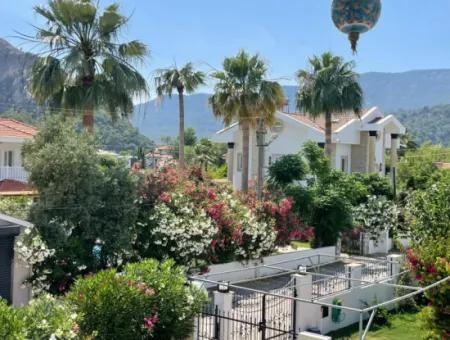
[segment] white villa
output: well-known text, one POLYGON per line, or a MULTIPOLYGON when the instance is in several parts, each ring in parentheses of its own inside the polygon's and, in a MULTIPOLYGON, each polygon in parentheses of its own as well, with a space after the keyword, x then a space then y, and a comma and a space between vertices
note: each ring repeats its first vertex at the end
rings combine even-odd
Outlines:
MULTIPOLYGON (((346 172, 377 173, 384 176, 386 172, 385 159, 385 151, 390 149, 391 166, 395 167, 399 145, 398 136, 405 134, 405 127, 392 115, 385 116, 376 106, 363 112, 360 118, 352 113, 337 115, 333 117, 332 129, 333 153, 331 161, 333 167, 346 172)), ((278 112, 276 114, 276 122, 273 127, 268 130, 265 137, 266 144, 264 165, 265 169, 282 155, 298 153, 306 141, 313 140, 323 147, 325 140, 325 122, 323 118, 312 119, 306 114, 278 112)), ((214 141, 228 144, 227 162, 229 170, 228 179, 236 190, 241 189, 242 151, 242 134, 238 124, 235 123, 217 132, 213 138, 214 141)), ((257 172, 257 158, 256 131, 252 128, 250 135, 249 180, 256 180, 257 172)))
POLYGON ((22 158, 21 151, 24 141, 33 137, 38 131, 32 126, 12 119, 2 118, 0 120, 0 191, 19 191, 23 189, 23 183, 27 183, 28 175, 22 165, 22 158))

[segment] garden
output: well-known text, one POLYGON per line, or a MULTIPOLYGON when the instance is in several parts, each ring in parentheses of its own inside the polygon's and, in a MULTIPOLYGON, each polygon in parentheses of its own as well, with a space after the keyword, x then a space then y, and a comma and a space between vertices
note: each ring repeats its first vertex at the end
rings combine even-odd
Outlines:
MULTIPOLYGON (((111 334, 124 338, 121 334, 133 334, 135 339, 160 338, 174 331, 180 339, 187 336, 194 317, 206 299, 203 292, 185 283, 188 273, 206 271, 211 264, 260 258, 292 244, 298 247, 315 247, 335 245, 337 238, 363 230, 375 239, 382 230, 391 229, 395 233, 413 235, 412 247, 404 250, 414 276, 407 279, 418 284, 431 283, 449 274, 448 233, 450 178, 448 171, 434 169, 427 182, 411 188, 411 180, 400 177, 401 194, 395 202, 388 181, 376 175, 347 174, 331 169, 322 149, 313 143, 307 143, 299 154, 282 157, 269 168, 269 179, 262 200, 257 200, 255 192, 235 193, 227 185, 214 182, 203 169, 188 166, 183 170, 170 166, 154 169, 131 171, 120 160, 97 154, 89 134, 77 132, 71 120, 51 117, 42 122, 38 136, 24 146, 25 164, 31 175, 30 179, 40 194, 35 201, 22 197, 1 201, 1 212, 32 221, 35 226, 21 236, 16 248, 22 259, 32 266, 32 275, 27 283, 33 287, 34 298, 29 306, 14 309, 2 303, 1 338, 10 339, 53 336, 57 338, 110 338, 111 334), (46 320, 44 325, 31 322, 32 318, 46 320)), ((436 338, 448 331, 448 284, 426 293, 426 306, 421 307, 420 320, 428 324, 427 336, 436 338)), ((414 173, 418 176, 425 166, 420 163, 414 173)), ((406 158, 399 163, 400 170, 405 166, 406 158)))

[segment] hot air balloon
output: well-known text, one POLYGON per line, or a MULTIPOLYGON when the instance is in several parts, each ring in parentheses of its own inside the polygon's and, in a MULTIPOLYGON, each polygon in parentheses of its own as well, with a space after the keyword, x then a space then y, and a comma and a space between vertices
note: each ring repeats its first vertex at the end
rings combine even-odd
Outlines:
POLYGON ((351 47, 354 53, 356 52, 357 44, 360 34, 368 31, 374 27, 380 17, 381 9, 381 0, 333 0, 332 5, 332 19, 335 25, 339 30, 348 35, 349 39, 351 43, 351 47))

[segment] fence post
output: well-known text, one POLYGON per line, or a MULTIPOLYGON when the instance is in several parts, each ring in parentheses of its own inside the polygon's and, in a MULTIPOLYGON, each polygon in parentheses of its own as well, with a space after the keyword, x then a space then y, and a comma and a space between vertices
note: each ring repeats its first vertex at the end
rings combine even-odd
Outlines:
POLYGON ((261 332, 261 340, 265 340, 266 338, 266 296, 264 293, 262 296, 262 317, 259 328, 261 332))
POLYGON ((220 318, 219 315, 226 316, 232 311, 233 293, 234 292, 230 291, 226 292, 214 291, 214 304, 216 309, 215 318, 216 322, 215 323, 215 333, 216 339, 224 340, 228 339, 227 331, 229 327, 230 319, 220 318))
POLYGON ((220 338, 220 322, 218 316, 218 314, 219 310, 217 305, 215 306, 214 315, 214 339, 219 340, 220 338))
MULTIPOLYGON (((316 327, 317 316, 315 310, 319 307, 314 305, 307 303, 299 301, 295 301, 296 305, 295 311, 296 309, 295 315, 296 319, 294 324, 296 328, 294 332, 298 333, 312 327, 316 327)), ((312 275, 308 274, 302 275, 298 274, 294 274, 295 289, 297 294, 297 297, 303 299, 311 300, 313 296, 312 287, 312 275)))
MULTIPOLYGON (((292 324, 293 338, 294 340, 296 339, 297 331, 296 327, 297 309, 297 302, 298 301, 294 300, 291 302, 293 303, 292 312, 292 324)), ((297 291, 296 282, 296 278, 294 275, 293 280, 294 284, 293 293, 293 297, 295 298, 298 296, 297 291)))
POLYGON ((348 278, 352 280, 348 280, 348 289, 362 285, 360 281, 354 281, 357 280, 361 280, 362 278, 362 264, 358 263, 352 263, 345 265, 345 269, 347 277, 348 278))
POLYGON ((404 259, 403 255, 399 254, 391 254, 387 256, 387 260, 389 261, 390 274, 391 276, 399 274, 401 270, 401 266, 404 259))

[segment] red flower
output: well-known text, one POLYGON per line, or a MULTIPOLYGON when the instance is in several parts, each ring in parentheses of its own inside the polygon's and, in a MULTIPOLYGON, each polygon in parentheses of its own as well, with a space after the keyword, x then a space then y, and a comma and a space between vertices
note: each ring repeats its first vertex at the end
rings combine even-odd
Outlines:
POLYGON ((217 196, 215 190, 213 188, 209 188, 208 191, 207 195, 209 199, 214 200, 218 199, 217 198, 217 196))
POLYGON ((432 265, 427 268, 427 272, 433 274, 437 273, 437 271, 434 265, 432 265))
POLYGON ((159 197, 160 200, 165 203, 170 203, 171 201, 171 195, 165 192, 164 192, 160 194, 159 197))
POLYGON ((158 315, 156 314, 152 315, 154 316, 146 317, 144 319, 144 327, 149 330, 151 331, 152 330, 159 319, 158 315))

